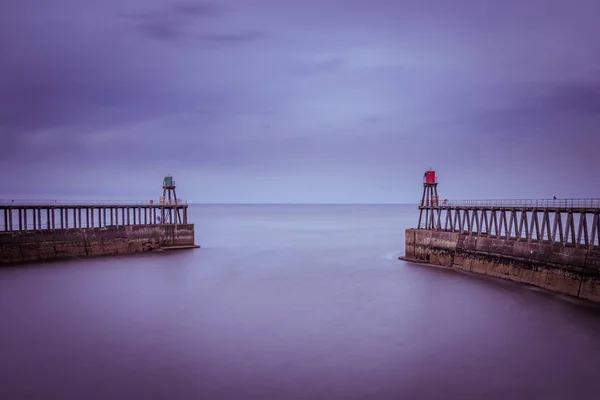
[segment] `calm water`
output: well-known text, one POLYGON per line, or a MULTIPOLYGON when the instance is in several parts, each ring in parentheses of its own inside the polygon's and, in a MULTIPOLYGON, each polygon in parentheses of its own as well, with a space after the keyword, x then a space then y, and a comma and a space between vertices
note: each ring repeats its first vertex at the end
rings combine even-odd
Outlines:
POLYGON ((417 214, 413 206, 191 206, 190 218, 196 225, 196 242, 204 247, 196 250, 64 261, 28 267, 0 270, 0 399, 333 399, 338 398, 399 399, 567 399, 600 397, 600 311, 596 307, 516 284, 396 260, 404 251, 404 229, 415 225, 417 214))

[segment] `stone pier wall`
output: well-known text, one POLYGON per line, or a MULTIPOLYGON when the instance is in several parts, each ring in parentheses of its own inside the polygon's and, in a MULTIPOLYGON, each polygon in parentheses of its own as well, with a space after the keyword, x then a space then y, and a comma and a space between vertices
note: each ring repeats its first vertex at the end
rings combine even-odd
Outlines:
POLYGON ((178 247, 197 247, 194 243, 194 224, 158 224, 156 225, 136 225, 100 228, 62 229, 51 231, 4 232, 0 233, 0 266, 5 265, 76 257, 97 256, 116 254, 134 253, 178 247))
POLYGON ((560 244, 542 243, 534 243, 523 240, 508 239, 420 229, 406 229, 406 259, 459 269, 475 273, 519 282, 536 286, 600 303, 600 249, 596 248, 564 246, 560 244))

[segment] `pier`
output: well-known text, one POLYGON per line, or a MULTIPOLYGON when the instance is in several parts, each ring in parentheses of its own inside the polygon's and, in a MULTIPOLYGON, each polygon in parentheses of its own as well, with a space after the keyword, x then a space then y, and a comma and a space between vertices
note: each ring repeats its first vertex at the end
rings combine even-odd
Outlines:
POLYGON ((163 179, 163 194, 158 200, 138 201, 86 201, 42 200, 0 200, 0 265, 13 264, 73 257, 131 253, 159 250, 198 248, 194 241, 194 225, 188 223, 188 206, 187 202, 177 198, 174 180, 169 175, 163 179))
POLYGON ((600 303, 600 198, 557 199, 469 200, 440 200, 437 189, 438 182, 434 171, 425 171, 417 228, 406 229, 405 256, 400 259, 455 268, 471 272, 524 283, 600 303))
POLYGON ((20 232, 65 229, 100 228, 136 225, 171 224, 187 224, 188 204, 184 201, 159 202, 150 205, 150 201, 69 201, 47 200, 0 200, 0 226, 4 232, 20 232))
POLYGON ((418 228, 438 231, 459 232, 472 235, 511 239, 542 243, 559 243, 564 246, 587 247, 591 248, 600 246, 600 198, 588 198, 586 199, 540 199, 498 200, 451 200, 424 202, 419 206, 420 212, 418 228))

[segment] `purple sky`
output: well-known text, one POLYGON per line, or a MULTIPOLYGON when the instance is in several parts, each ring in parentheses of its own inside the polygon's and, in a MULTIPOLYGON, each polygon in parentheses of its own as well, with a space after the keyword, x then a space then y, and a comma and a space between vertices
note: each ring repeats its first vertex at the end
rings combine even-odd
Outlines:
POLYGON ((1 0, 0 5, 0 132, 2 141, 0 197, 134 198, 143 199, 159 196, 162 177, 169 172, 177 179, 179 197, 198 202, 417 202, 421 196, 423 171, 430 166, 439 172, 441 198, 600 197, 600 2, 596 0, 507 0, 501 1, 467 0, 301 0, 220 0, 215 2, 148 0, 1 0))

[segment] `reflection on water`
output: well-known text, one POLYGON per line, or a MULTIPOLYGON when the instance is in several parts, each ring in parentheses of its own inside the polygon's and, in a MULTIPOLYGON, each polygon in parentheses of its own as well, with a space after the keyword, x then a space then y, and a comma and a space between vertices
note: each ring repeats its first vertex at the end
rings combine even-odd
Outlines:
POLYGON ((377 398, 392 399, 487 398, 568 399, 598 394, 600 387, 596 374, 600 367, 600 313, 596 307, 517 284, 396 260, 404 249, 404 229, 415 224, 416 211, 410 206, 190 206, 190 218, 196 225, 198 250, 63 261, 28 267, 0 270, 0 399, 46 399, 50 398, 119 399, 377 398))

